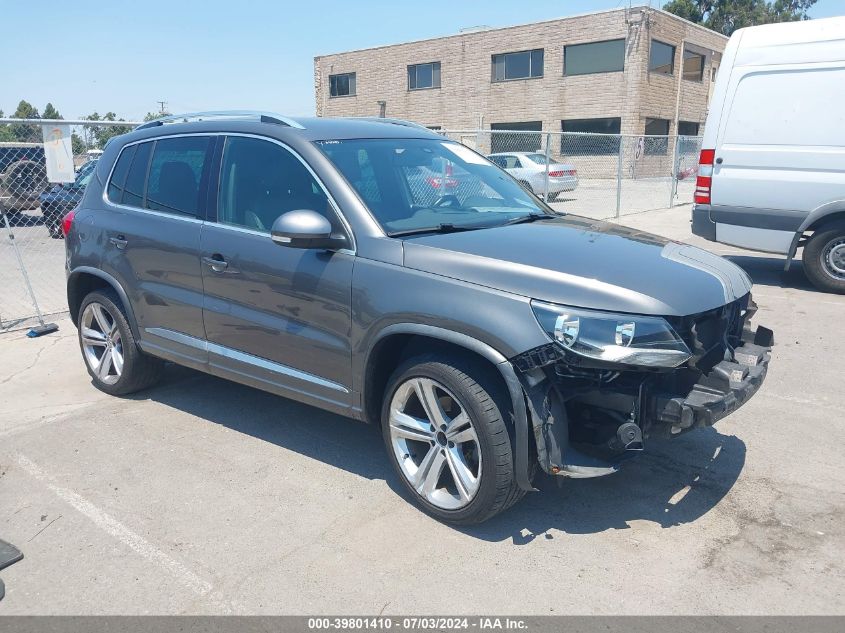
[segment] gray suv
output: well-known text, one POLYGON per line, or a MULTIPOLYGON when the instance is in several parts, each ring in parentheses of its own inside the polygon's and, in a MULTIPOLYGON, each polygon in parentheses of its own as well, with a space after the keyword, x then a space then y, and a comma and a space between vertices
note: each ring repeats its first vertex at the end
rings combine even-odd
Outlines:
POLYGON ((68 301, 85 362, 96 388, 120 396, 152 385, 165 361, 170 361, 381 426, 388 456, 410 497, 434 518, 458 524, 477 523, 505 510, 530 490, 538 467, 551 476, 582 478, 612 474, 651 437, 671 437, 712 424, 744 403, 762 384, 770 357, 771 331, 748 325, 755 310, 749 277, 735 265, 698 248, 586 218, 557 214, 482 155, 415 125, 391 120, 297 119, 254 113, 207 113, 156 120, 110 142, 78 207, 65 220, 68 301))

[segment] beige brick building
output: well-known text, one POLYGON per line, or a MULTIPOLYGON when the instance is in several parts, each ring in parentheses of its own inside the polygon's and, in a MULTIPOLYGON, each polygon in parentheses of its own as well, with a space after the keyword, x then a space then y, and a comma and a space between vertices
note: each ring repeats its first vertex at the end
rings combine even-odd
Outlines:
POLYGON ((704 121, 711 85, 728 38, 661 10, 641 7, 600 12, 517 26, 465 32, 452 36, 315 57, 315 92, 317 116, 385 116, 412 120, 431 127, 451 130, 506 129, 511 128, 551 132, 570 131, 634 134, 697 134, 704 121))

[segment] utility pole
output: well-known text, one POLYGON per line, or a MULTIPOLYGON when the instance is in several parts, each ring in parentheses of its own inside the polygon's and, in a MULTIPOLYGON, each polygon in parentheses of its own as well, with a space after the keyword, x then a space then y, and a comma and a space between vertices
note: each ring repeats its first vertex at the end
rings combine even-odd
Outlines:
POLYGON ((167 103, 166 101, 157 101, 157 102, 160 106, 160 112, 161 114, 165 114, 165 107, 167 103))

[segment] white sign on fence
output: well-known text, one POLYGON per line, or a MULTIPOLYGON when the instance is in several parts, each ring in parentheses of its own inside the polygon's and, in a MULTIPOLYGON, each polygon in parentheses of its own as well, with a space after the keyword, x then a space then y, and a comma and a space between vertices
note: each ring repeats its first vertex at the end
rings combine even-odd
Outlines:
POLYGON ((41 125, 46 161, 46 169, 48 181, 56 183, 66 183, 75 181, 75 172, 73 158, 71 136, 71 126, 66 124, 41 125))

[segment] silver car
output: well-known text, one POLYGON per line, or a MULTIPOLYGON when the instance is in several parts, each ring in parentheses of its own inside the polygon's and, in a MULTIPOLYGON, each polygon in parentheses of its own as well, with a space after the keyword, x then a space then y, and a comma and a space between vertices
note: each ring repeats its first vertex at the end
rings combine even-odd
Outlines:
POLYGON ((550 202, 555 201, 561 192, 574 190, 578 184, 577 171, 574 165, 562 162, 550 156, 548 170, 548 191, 546 191, 546 155, 539 152, 502 152, 492 154, 488 156, 490 160, 509 173, 522 184, 536 194, 547 198, 550 202))

